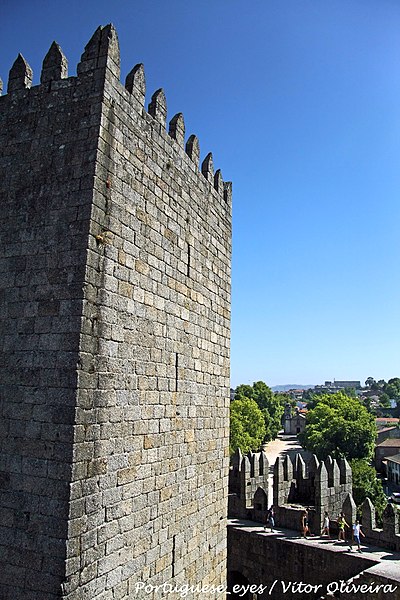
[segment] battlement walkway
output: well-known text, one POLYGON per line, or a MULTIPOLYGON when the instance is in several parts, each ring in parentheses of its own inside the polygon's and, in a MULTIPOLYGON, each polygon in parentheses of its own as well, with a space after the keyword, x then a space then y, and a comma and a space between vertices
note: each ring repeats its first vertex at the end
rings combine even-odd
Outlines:
MULTIPOLYGON (((302 575, 303 582, 308 575, 311 582, 317 581, 320 576, 326 578, 327 571, 333 575, 332 580, 345 580, 362 575, 363 579, 379 581, 388 580, 397 587, 397 592, 391 596, 391 600, 396 600, 400 597, 396 593, 400 594, 400 570, 399 566, 400 554, 380 547, 365 544, 361 545, 362 553, 358 552, 355 544, 353 550, 349 550, 350 543, 337 542, 336 537, 330 539, 316 535, 303 539, 298 531, 277 527, 271 533, 268 527, 265 531, 263 524, 248 520, 230 519, 228 523, 228 536, 240 543, 242 552, 246 546, 250 551, 251 556, 247 555, 248 561, 259 562, 255 567, 254 571, 261 580, 262 575, 266 565, 275 572, 274 578, 279 578, 281 571, 281 562, 285 562, 287 567, 287 573, 293 573, 293 569, 289 567, 288 563, 297 562, 297 573, 302 575)), ((235 563, 233 555, 230 560, 235 563)))

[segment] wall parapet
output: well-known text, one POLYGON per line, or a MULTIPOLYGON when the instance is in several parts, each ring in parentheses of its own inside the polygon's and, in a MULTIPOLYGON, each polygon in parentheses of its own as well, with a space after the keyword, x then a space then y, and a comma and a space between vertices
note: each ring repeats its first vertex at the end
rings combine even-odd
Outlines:
POLYGON ((387 504, 382 516, 382 528, 376 528, 376 513, 375 508, 370 499, 366 498, 362 506, 362 529, 368 542, 391 549, 398 552, 400 551, 400 511, 398 507, 390 503, 387 504))
MULTIPOLYGON (((101 92, 107 80, 111 81, 114 86, 119 85, 121 94, 126 92, 127 98, 137 102, 136 110, 144 110, 146 88, 144 66, 140 62, 127 75, 123 86, 120 80, 120 53, 117 33, 113 25, 99 26, 86 45, 77 68, 77 77, 68 77, 68 62, 60 47, 54 40, 43 61, 39 86, 33 85, 33 72, 25 58, 20 53, 12 66, 9 75, 7 93, 3 98, 17 94, 35 92, 37 88, 48 93, 57 90, 61 81, 66 85, 76 85, 75 79, 81 85, 92 85, 92 91, 101 92)), ((216 193, 229 211, 231 206, 231 182, 224 182, 220 170, 214 175, 212 154, 208 153, 199 167, 200 153, 199 141, 196 136, 190 135, 186 144, 186 153, 204 179, 216 193)), ((167 135, 172 140, 183 148, 185 131, 183 114, 179 113, 172 118, 167 132, 167 103, 164 90, 160 88, 153 93, 147 112, 167 135)), ((0 89, 1 97, 2 83, 0 89)))
POLYGON ((329 457, 321 463, 314 454, 306 462, 299 452, 292 458, 288 455, 278 457, 273 468, 273 502, 268 498, 269 480, 270 475, 265 475, 268 469, 260 462, 264 453, 250 453, 244 457, 239 450, 232 456, 230 476, 230 515, 245 518, 265 520, 265 513, 270 503, 274 505, 277 515, 277 519, 281 526, 298 529, 302 512, 307 508, 309 512, 309 519, 314 533, 319 533, 326 511, 334 524, 337 517, 343 510, 349 522, 354 522, 356 509, 352 495, 352 477, 350 465, 344 460, 338 461, 329 457), (257 488, 264 490, 266 495, 264 513, 256 512, 255 507, 261 508, 262 503, 256 501, 255 494, 257 488))
POLYGON ((229 474, 229 503, 228 512, 232 517, 245 518, 264 519, 268 507, 269 499, 269 462, 266 453, 263 451, 255 453, 250 452, 243 456, 239 448, 231 458, 231 466, 229 474))

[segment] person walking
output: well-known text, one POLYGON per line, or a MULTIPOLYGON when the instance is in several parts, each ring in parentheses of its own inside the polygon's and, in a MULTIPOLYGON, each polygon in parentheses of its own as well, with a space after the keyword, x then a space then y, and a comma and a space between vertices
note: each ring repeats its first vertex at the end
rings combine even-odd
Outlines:
POLYGON ((300 536, 306 539, 309 532, 309 527, 308 514, 307 510, 304 510, 301 517, 301 533, 303 534, 300 536))
POLYGON ((322 526, 321 537, 323 537, 325 533, 326 534, 329 540, 330 538, 330 529, 329 531, 330 522, 328 512, 325 512, 324 515, 323 528, 322 526))
POLYGON ((353 531, 353 534, 352 539, 350 543, 349 549, 351 552, 353 548, 353 544, 355 541, 358 547, 358 552, 362 553, 360 540, 360 536, 365 537, 364 533, 361 530, 361 525, 359 521, 360 520, 356 520, 352 527, 353 531))
POLYGON ((271 506, 267 513, 266 518, 266 523, 264 527, 265 531, 266 530, 268 524, 270 527, 270 531, 273 532, 274 532, 275 522, 275 517, 274 508, 272 504, 271 506))
POLYGON ((338 517, 338 542, 342 541, 345 542, 345 527, 349 527, 345 519, 345 516, 343 512, 341 512, 338 517))

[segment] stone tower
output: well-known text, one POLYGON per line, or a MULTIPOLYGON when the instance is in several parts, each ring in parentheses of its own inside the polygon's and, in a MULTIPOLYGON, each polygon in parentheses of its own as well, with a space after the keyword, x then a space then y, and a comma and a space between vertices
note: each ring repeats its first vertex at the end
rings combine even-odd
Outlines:
POLYGON ((1 394, 0 519, 0 597, 5 600, 153 598, 152 593, 140 592, 137 584, 221 584, 225 583, 228 446, 231 223, 231 187, 214 168, 210 153, 199 168, 199 141, 193 134, 186 142, 182 113, 172 118, 166 131, 166 101, 162 89, 154 93, 147 112, 144 108, 145 84, 143 65, 136 66, 127 76, 125 86, 120 83, 118 39, 112 25, 98 29, 85 48, 75 77, 67 77, 67 62, 59 46, 53 43, 43 62, 40 84, 32 87, 32 70, 20 54, 10 72, 7 93, 0 98, 1 236, 0 240, 1 394))

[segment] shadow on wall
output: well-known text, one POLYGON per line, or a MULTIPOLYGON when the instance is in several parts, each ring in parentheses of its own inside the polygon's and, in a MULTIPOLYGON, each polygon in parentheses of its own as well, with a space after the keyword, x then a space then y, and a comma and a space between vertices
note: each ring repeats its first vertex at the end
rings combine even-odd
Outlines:
POLYGON ((238 571, 229 571, 228 574, 228 592, 229 596, 232 600, 239 599, 252 600, 251 596, 249 591, 244 591, 249 588, 250 584, 248 579, 238 571))

